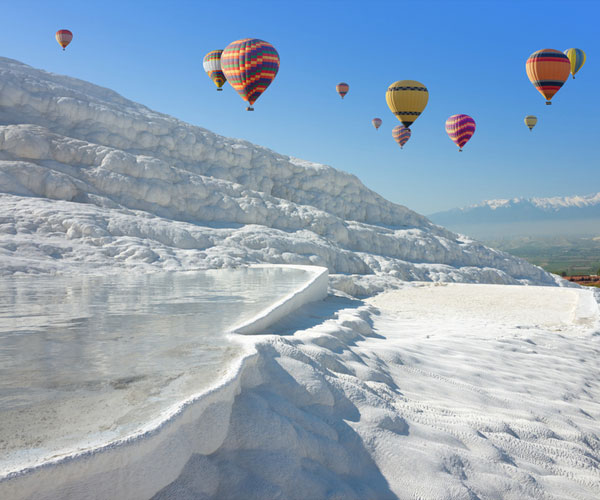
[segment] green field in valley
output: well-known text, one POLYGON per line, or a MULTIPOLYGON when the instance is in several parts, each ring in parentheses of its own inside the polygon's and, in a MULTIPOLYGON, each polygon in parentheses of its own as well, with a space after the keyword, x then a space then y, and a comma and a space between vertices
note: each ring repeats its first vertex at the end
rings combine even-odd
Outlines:
POLYGON ((583 238, 559 237, 530 237, 506 238, 486 241, 484 244, 522 258, 550 272, 558 274, 577 275, 600 274, 600 237, 590 238, 583 238))

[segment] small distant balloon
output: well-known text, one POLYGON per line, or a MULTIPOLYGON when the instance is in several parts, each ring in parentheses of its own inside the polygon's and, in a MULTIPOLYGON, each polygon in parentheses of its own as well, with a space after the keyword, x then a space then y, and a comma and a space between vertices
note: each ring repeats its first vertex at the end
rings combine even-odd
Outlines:
POLYGON ((527 75, 531 82, 535 87, 546 99, 546 104, 551 105, 550 100, 563 85, 567 79, 570 72, 571 64, 568 57, 560 51, 552 49, 542 49, 531 54, 526 63, 526 69, 527 75))
POLYGON ((379 118, 375 118, 371 120, 373 125, 378 130, 382 123, 382 120, 379 118))
POLYGON ((62 29, 57 31, 55 37, 60 46, 62 47, 64 52, 65 49, 70 43, 72 41, 73 35, 71 31, 64 29, 62 29))
POLYGON ((411 80, 401 80, 393 83, 389 86, 386 92, 386 101, 391 111, 405 127, 409 128, 420 115, 426 106, 428 101, 428 90, 422 83, 411 80))
POLYGON ((392 135, 396 142, 400 145, 401 149, 403 149, 403 147, 410 138, 411 136, 411 130, 403 125, 397 125, 392 131, 392 135))
POLYGON ((245 38, 233 42, 226 47, 221 55, 221 69, 232 87, 237 91, 241 98, 249 103, 248 111, 255 110, 252 106, 272 82, 277 74, 280 64, 279 54, 271 44, 262 40, 250 38, 245 38))
POLYGON ((575 79, 575 75, 581 68, 585 63, 586 59, 586 55, 584 51, 580 49, 575 48, 571 48, 564 51, 564 53, 570 61, 570 69, 573 79, 575 79))
POLYGON ((525 123, 528 128, 529 128, 531 132, 537 122, 537 117, 532 115, 527 115, 524 120, 525 123))
POLYGON ((221 56, 224 50, 213 50, 205 55, 203 62, 203 67, 205 71, 215 84, 217 87, 217 91, 222 91, 223 86, 227 80, 221 68, 221 56))
POLYGON ((346 94, 347 94, 349 90, 349 86, 347 83, 341 82, 336 85, 336 90, 341 97, 343 99, 346 94))
POLYGON ((460 152, 464 146, 470 139, 473 135, 475 130, 475 121, 469 115, 461 114, 457 114, 448 118, 445 125, 446 131, 452 141, 459 147, 460 152))

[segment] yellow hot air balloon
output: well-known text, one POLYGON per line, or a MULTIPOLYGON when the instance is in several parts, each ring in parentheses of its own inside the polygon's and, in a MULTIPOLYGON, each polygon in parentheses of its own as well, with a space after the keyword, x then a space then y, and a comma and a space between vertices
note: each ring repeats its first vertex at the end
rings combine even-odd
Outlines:
POLYGON ((531 131, 536 124, 537 122, 537 117, 532 115, 529 115, 525 117, 524 121, 526 125, 530 130, 531 131))
POLYGON ((392 83, 388 88, 386 94, 386 101, 390 109, 403 125, 407 128, 417 119, 427 105, 428 99, 428 90, 422 83, 411 80, 402 80, 392 83))
POLYGON ((574 48, 570 48, 563 52, 569 58, 571 68, 571 72, 573 79, 575 79, 575 75, 581 68, 585 63, 586 59, 586 55, 584 51, 580 49, 574 48))

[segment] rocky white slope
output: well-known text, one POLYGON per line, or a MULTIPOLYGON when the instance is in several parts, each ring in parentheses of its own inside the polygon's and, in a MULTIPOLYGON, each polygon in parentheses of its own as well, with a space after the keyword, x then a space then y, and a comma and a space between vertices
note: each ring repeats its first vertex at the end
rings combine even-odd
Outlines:
POLYGON ((241 140, 228 139, 169 117, 127 100, 112 91, 82 81, 37 70, 13 60, 0 57, 0 273, 35 272, 107 272, 129 267, 141 270, 211 268, 260 262, 326 265, 334 276, 333 285, 353 294, 365 294, 389 285, 392 279, 498 283, 556 284, 552 276, 518 258, 493 250, 434 225, 428 219, 404 207, 391 203, 365 187, 356 177, 330 167, 291 158, 241 140), (345 275, 363 275, 352 280, 345 275))

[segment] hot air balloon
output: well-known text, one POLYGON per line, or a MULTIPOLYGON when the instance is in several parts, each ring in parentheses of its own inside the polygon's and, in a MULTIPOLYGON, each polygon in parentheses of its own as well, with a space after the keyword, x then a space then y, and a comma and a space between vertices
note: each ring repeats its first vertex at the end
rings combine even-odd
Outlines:
POLYGON ((402 150, 403 147, 410 138, 411 136, 411 130, 402 125, 397 125, 392 131, 393 137, 396 141, 401 147, 402 150))
POLYGON ((61 29, 56 32, 55 36, 57 41, 64 51, 71 41, 72 41, 73 35, 71 31, 65 29, 61 29))
POLYGON ((546 99, 546 104, 551 105, 550 100, 562 86, 567 79, 570 72, 571 64, 568 57, 560 51, 552 49, 542 49, 531 54, 526 63, 526 71, 529 78, 532 83, 536 88, 546 99))
POLYGON ((205 55, 203 62, 203 67, 205 71, 215 84, 217 87, 217 91, 222 91, 222 86, 226 83, 226 78, 221 69, 221 56, 224 50, 214 50, 205 55))
POLYGON ((426 106, 428 101, 428 91, 426 87, 419 82, 411 80, 401 80, 393 83, 389 86, 386 92, 386 101, 390 109, 407 129, 418 118, 426 106))
POLYGON ((524 120, 525 123, 528 128, 529 128, 531 132, 533 128, 536 124, 537 122, 537 117, 532 115, 527 115, 524 120))
POLYGON ((377 129, 381 126, 382 122, 383 121, 379 118, 375 118, 371 120, 373 121, 372 122, 373 126, 377 129))
POLYGON ((575 79, 575 75, 581 68, 585 64, 586 56, 585 52, 583 50, 575 48, 569 48, 564 53, 570 61, 570 70, 574 80, 575 79))
POLYGON ((267 88, 274 79, 278 71, 280 63, 279 55, 274 47, 267 42, 257 39, 248 38, 235 41, 226 47, 221 56, 221 68, 226 78, 242 98, 249 103, 247 111, 254 111, 253 104, 267 88))
POLYGON ((341 97, 343 99, 346 94, 347 94, 349 90, 349 85, 346 83, 342 82, 336 85, 336 90, 341 97))
POLYGON ((457 114, 448 118, 445 125, 446 131, 452 141, 459 147, 460 152, 464 146, 470 139, 473 135, 476 127, 473 118, 464 114, 457 114))

